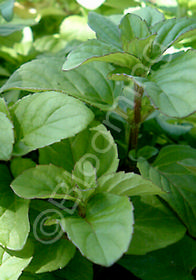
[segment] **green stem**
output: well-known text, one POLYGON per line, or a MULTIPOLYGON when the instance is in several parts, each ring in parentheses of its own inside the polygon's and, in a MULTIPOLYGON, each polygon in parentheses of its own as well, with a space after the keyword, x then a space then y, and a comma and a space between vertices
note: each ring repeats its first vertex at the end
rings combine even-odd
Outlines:
POLYGON ((134 114, 133 121, 130 134, 129 143, 129 151, 133 149, 137 149, 138 141, 139 130, 141 121, 141 110, 143 93, 144 91, 142 87, 135 83, 134 86, 135 93, 134 100, 134 114))

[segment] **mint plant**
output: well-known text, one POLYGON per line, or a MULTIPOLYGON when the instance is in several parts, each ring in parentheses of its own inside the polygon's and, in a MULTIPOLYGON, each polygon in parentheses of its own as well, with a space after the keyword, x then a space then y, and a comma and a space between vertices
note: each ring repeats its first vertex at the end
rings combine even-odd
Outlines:
POLYGON ((21 65, 1 87, 0 110, 0 186, 2 195, 0 199, 0 238, 1 250, 0 274, 3 279, 19 280, 38 279, 93 279, 94 264, 107 267, 117 263, 141 279, 147 280, 158 279, 194 279, 194 269, 196 265, 196 256, 194 252, 196 232, 196 215, 195 194, 196 172, 195 122, 196 54, 194 49, 182 49, 183 42, 195 35, 196 23, 194 18, 165 18, 161 12, 153 8, 145 7, 126 14, 109 17, 93 12, 89 12, 88 23, 97 36, 81 43, 71 41, 65 51, 42 55, 21 65), (14 94, 19 90, 18 99, 14 94))

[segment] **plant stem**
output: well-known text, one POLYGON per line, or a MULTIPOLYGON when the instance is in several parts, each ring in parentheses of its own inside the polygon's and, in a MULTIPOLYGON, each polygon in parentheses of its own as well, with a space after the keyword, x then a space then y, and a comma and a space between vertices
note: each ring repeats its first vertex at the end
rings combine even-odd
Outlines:
POLYGON ((134 87, 135 94, 134 99, 134 112, 133 123, 130 125, 132 126, 131 129, 129 141, 129 147, 128 151, 132 150, 133 149, 137 149, 138 141, 139 130, 141 121, 141 112, 142 100, 144 89, 137 84, 135 82, 134 87))

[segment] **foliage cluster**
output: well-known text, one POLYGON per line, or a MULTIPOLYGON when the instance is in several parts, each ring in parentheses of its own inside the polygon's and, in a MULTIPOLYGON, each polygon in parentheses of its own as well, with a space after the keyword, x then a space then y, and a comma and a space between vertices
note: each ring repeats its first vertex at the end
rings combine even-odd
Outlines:
POLYGON ((86 1, 82 0, 54 1, 0 0, 0 7, 0 94, 0 274, 2 280, 49 280, 85 280, 100 279, 100 272, 106 273, 105 267, 114 266, 129 271, 128 279, 157 280, 191 280, 196 279, 196 171, 196 1, 172 0, 168 6, 162 1, 130 1, 126 0, 86 1))

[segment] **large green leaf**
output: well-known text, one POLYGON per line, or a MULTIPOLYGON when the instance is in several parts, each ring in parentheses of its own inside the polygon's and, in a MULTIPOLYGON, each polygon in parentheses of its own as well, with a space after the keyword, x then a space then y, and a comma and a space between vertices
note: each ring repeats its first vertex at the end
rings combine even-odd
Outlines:
POLYGON ((98 177, 104 174, 114 172, 117 170, 118 165, 119 161, 118 158, 117 147, 109 131, 108 132, 103 125, 99 125, 94 127, 86 129, 74 137, 69 139, 64 140, 59 143, 57 143, 39 150, 40 157, 39 158, 39 162, 42 164, 47 164, 51 163, 55 165, 63 167, 66 170, 71 173, 77 161, 82 159, 84 163, 85 162, 91 162, 95 169, 98 177))
POLYGON ((177 18, 172 18, 156 24, 152 29, 152 31, 157 33, 157 35, 154 41, 153 53, 152 57, 156 57, 160 55, 175 42, 179 41, 188 37, 190 37, 196 34, 196 23, 195 19, 191 18, 181 18, 175 19, 177 18))
POLYGON ((146 280, 193 280, 191 273, 193 269, 196 265, 196 241, 187 236, 185 236, 182 240, 166 248, 155 251, 143 256, 126 256, 118 262, 121 265, 132 272, 141 279, 146 280))
POLYGON ((171 244, 175 243, 180 240, 185 235, 186 229, 183 225, 178 219, 175 214, 156 197, 154 196, 143 196, 140 198, 136 197, 132 198, 132 200, 134 207, 134 215, 135 221, 133 238, 128 251, 127 250, 127 254, 138 255, 142 255, 155 250, 166 247, 171 244))
POLYGON ((196 109, 195 105, 196 101, 196 78, 195 80, 196 72, 196 50, 190 50, 179 55, 172 59, 172 61, 165 64, 155 71, 149 76, 149 80, 144 81, 144 86, 145 90, 152 100, 156 108, 165 114, 172 117, 178 117, 182 118, 194 112, 196 109))
POLYGON ((131 69, 137 65, 137 70, 140 71, 135 73, 137 74, 146 72, 145 71, 144 67, 142 64, 140 60, 133 55, 123 51, 123 50, 114 46, 110 44, 105 43, 101 41, 95 40, 90 40, 82 44, 77 48, 72 51, 67 57, 67 58, 63 66, 63 70, 66 71, 76 68, 81 65, 91 61, 100 61, 107 62, 115 64, 119 66, 126 67, 131 69))
POLYGON ((13 116, 16 133, 16 141, 13 153, 15 155, 23 155, 31 151, 51 144, 60 141, 61 139, 71 137, 85 128, 93 120, 93 114, 82 102, 62 93, 52 92, 45 92, 26 96, 20 100, 10 109, 13 116))
POLYGON ((88 18, 88 23, 91 28, 96 32, 96 35, 98 39, 105 42, 117 47, 117 48, 121 47, 120 37, 120 33, 118 27, 112 21, 105 17, 99 14, 92 12, 90 12, 88 18))
POLYGON ((162 190, 151 182, 143 178, 139 175, 133 173, 129 173, 119 172, 118 173, 110 174, 105 175, 99 178, 98 183, 97 192, 107 192, 112 193, 118 195, 132 196, 139 195, 154 194, 158 194, 162 193, 162 190))
POLYGON ((27 272, 23 272, 19 279, 20 280, 58 280, 57 278, 50 273, 34 274, 32 274, 27 272))
POLYGON ((20 198, 15 195, 11 190, 9 186, 12 179, 8 169, 5 165, 0 165, 0 190, 1 194, 0 201, 0 244, 10 249, 16 250, 20 250, 24 245, 26 241, 30 229, 29 226, 28 215, 29 201, 20 198))
POLYGON ((71 198, 72 187, 70 181, 71 175, 62 168, 51 165, 38 165, 38 166, 26 170, 12 181, 11 186, 15 193, 19 196, 26 198, 43 198, 41 199, 48 198, 71 198))
MULTIPOLYGON (((165 199, 177 214, 187 227, 191 235, 196 236, 196 192, 195 188, 196 182, 196 174, 186 168, 181 162, 189 158, 189 164, 191 159, 195 160, 196 156, 196 150, 188 146, 175 145, 171 145, 162 149, 152 166, 144 161, 139 162, 139 167, 141 172, 143 176, 149 178, 156 184, 162 188, 166 193, 161 195, 162 198, 165 199)), ((195 161, 192 162, 195 164, 195 161)))
POLYGON ((87 205, 85 216, 84 218, 77 216, 66 218, 62 221, 62 225, 65 229, 69 238, 80 250, 84 256, 85 256, 93 262, 105 266, 109 266, 122 256, 123 253, 127 250, 132 237, 133 225, 133 209, 128 197, 122 197, 107 193, 100 193, 91 198, 87 205))
POLYGON ((0 132, 1 130, 0 137, 0 160, 9 160, 11 156, 13 148, 14 138, 13 124, 11 122, 6 116, 5 114, 0 112, 0 132))
POLYGON ((113 67, 107 63, 99 62, 93 62, 73 70, 64 73, 61 69, 63 58, 58 56, 53 56, 49 58, 47 57, 37 59, 22 65, 10 78, 1 89, 2 92, 12 89, 21 89, 34 92, 37 91, 47 91, 51 90, 63 92, 85 101, 102 109, 109 109, 114 108, 117 102, 117 97, 122 93, 121 85, 118 85, 114 82, 107 79, 108 73, 112 71, 113 67))
POLYGON ((1 0, 0 3, 0 11, 3 17, 8 21, 10 21, 13 17, 13 16, 14 0, 1 0))
POLYGON ((28 271, 32 273, 39 273, 50 272, 59 269, 61 269, 68 264, 68 263, 74 255, 75 253, 75 246, 69 241, 65 239, 61 239, 56 242, 52 244, 44 244, 37 242, 35 246, 35 252, 33 256, 33 259, 29 266, 27 267, 26 271, 28 271))
POLYGON ((27 242, 27 243, 24 248, 20 251, 13 251, 1 248, 0 246, 0 270, 1 280, 17 280, 21 274, 23 270, 27 267, 31 260, 32 259, 33 247, 31 243, 27 242))

